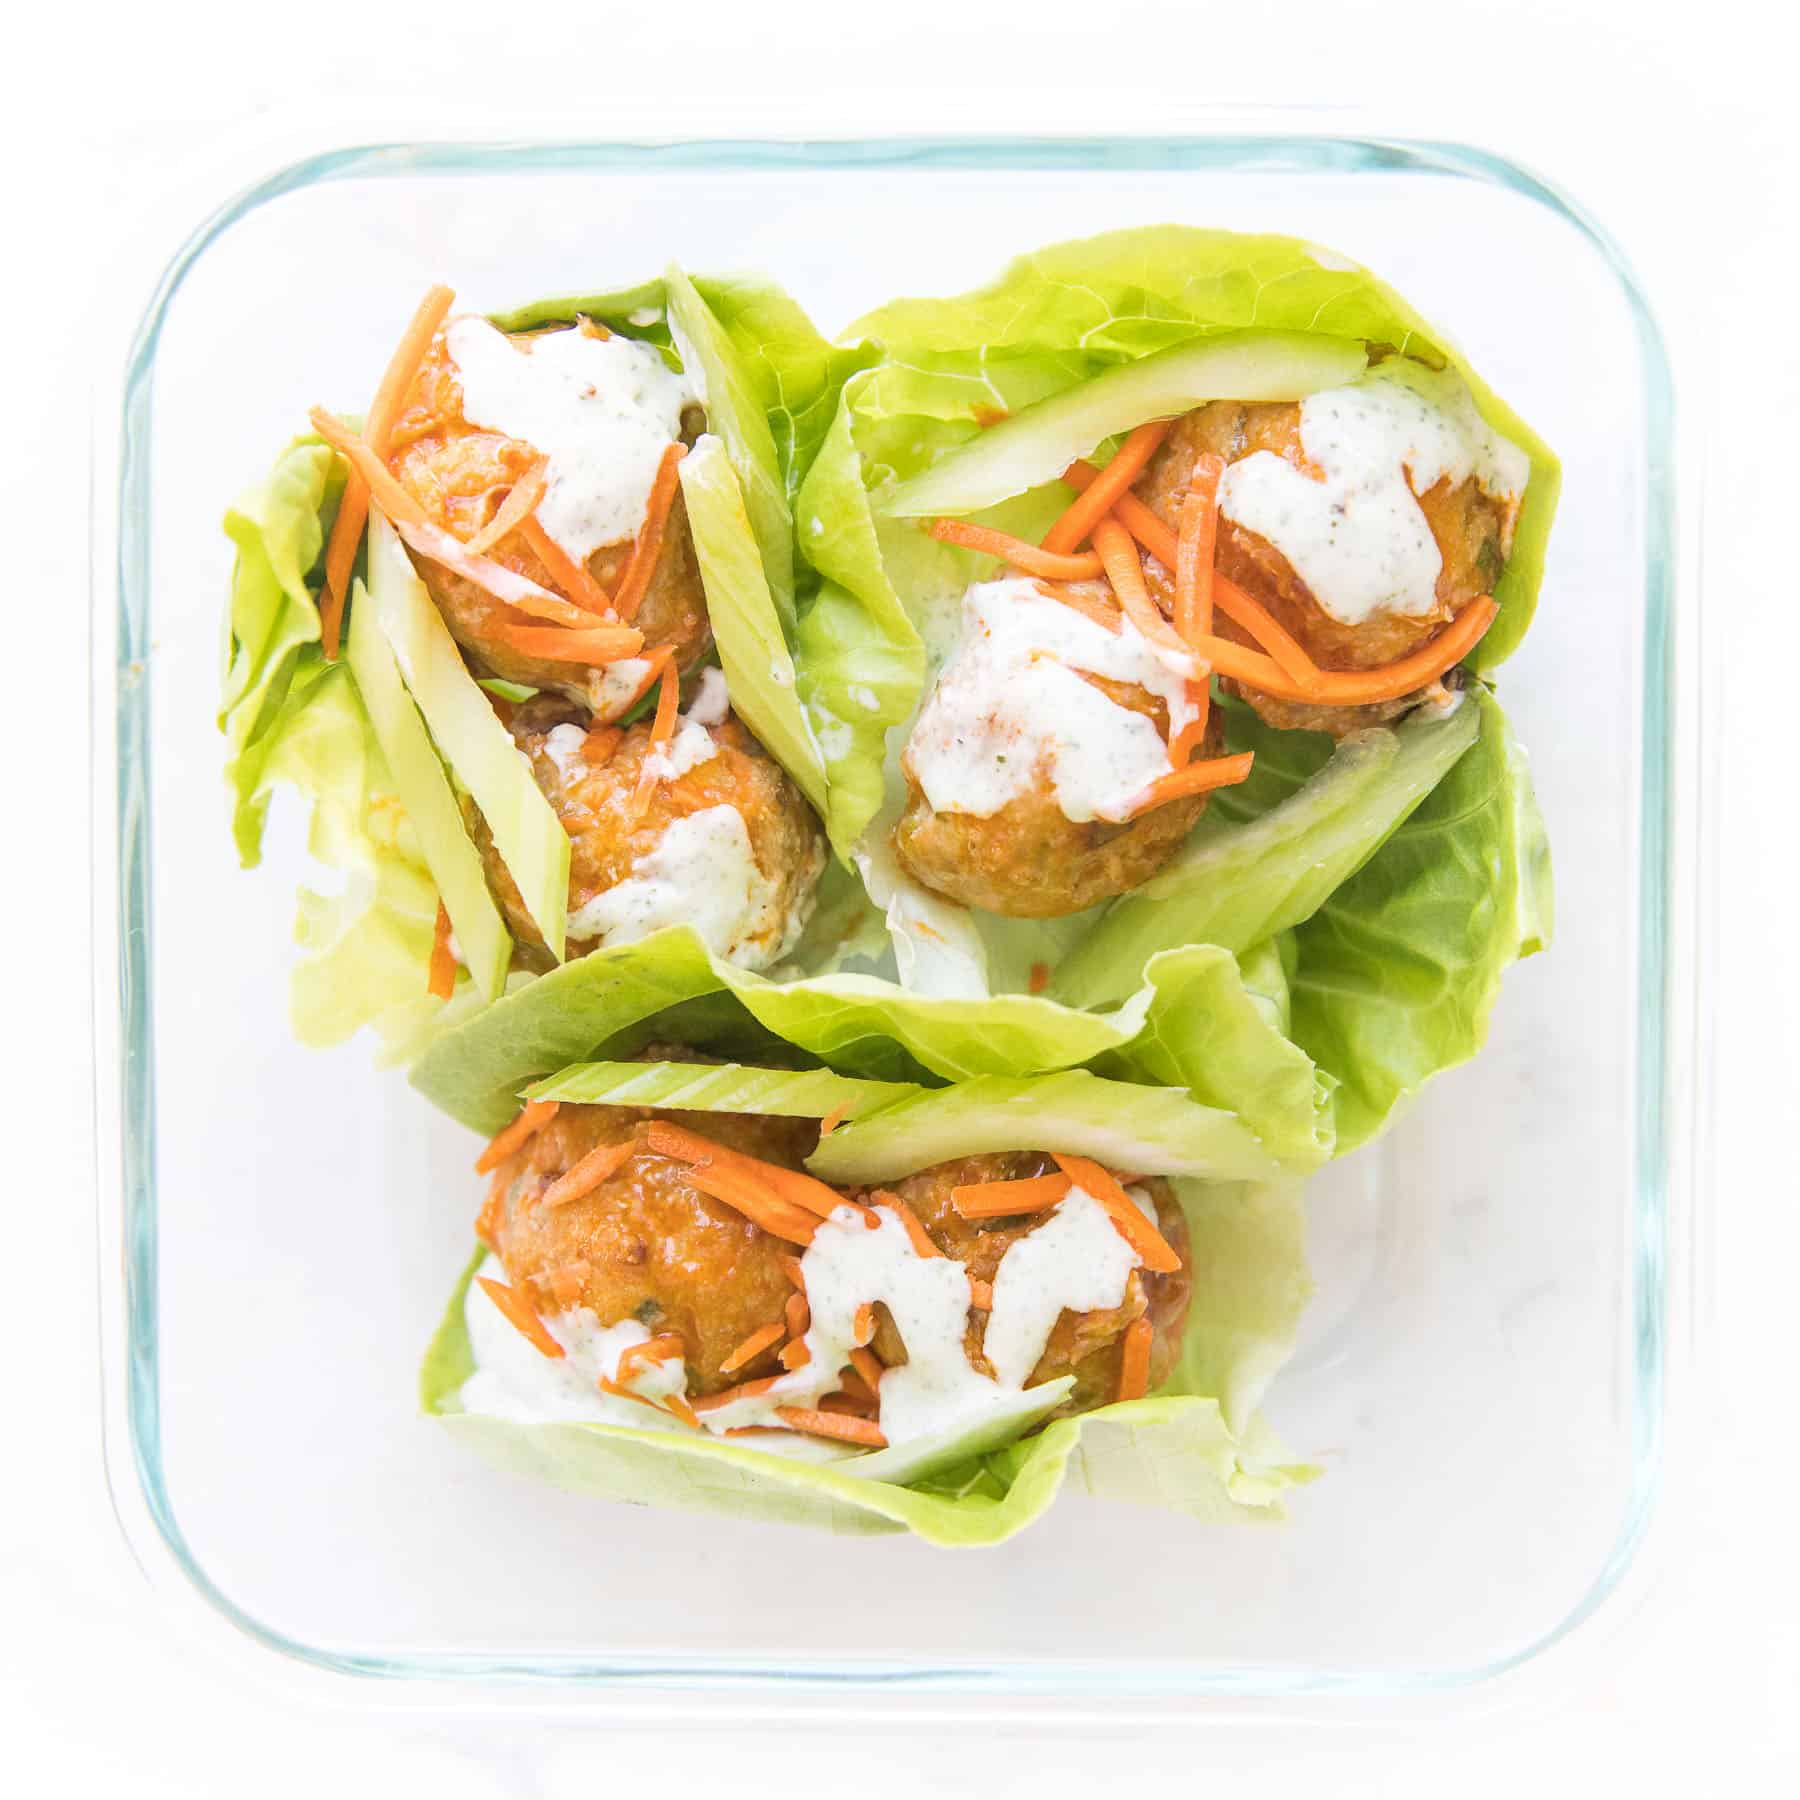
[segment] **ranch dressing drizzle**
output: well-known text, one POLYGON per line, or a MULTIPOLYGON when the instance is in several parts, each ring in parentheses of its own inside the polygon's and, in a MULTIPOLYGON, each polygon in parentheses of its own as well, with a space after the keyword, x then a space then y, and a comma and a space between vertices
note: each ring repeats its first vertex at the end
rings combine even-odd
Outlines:
MULTIPOLYGON (((780 1377, 766 1391, 706 1412, 703 1422, 712 1431, 775 1423, 781 1406, 809 1407, 839 1386, 841 1370, 856 1344, 854 1318, 861 1305, 885 1302, 906 1348, 907 1361, 882 1374, 879 1425, 890 1447, 950 1431, 993 1410, 999 1398, 1023 1391, 1062 1312, 1110 1309, 1123 1303, 1130 1274, 1141 1262, 1095 1198, 1074 1185, 1051 1217, 1009 1247, 999 1262, 983 1344, 997 1377, 975 1370, 964 1346, 971 1303, 967 1269, 952 1257, 921 1257, 893 1209, 876 1204, 877 1229, 871 1231, 856 1210, 845 1205, 820 1224, 800 1262, 811 1319, 805 1341, 810 1361, 780 1377)), ((1132 1190, 1134 1201, 1149 1211, 1141 1192, 1132 1190)))
POLYGON ((1510 506, 1523 494, 1529 474, 1529 457, 1480 418, 1466 387, 1456 375, 1395 356, 1375 366, 1355 383, 1309 395, 1300 404, 1300 444, 1306 458, 1324 475, 1321 481, 1272 452, 1259 451, 1228 466, 1218 492, 1221 513, 1279 550, 1325 612, 1342 624, 1357 625, 1383 613, 1422 618, 1435 610, 1442 557, 1416 497, 1446 478, 1453 487, 1473 478, 1490 496, 1510 506))
POLYGON ((743 817, 730 805, 717 805, 673 820, 651 852, 637 859, 628 878, 597 894, 569 913, 567 928, 570 942, 609 944, 632 942, 668 924, 690 923, 712 952, 741 967, 760 968, 784 955, 800 935, 811 907, 812 883, 798 884, 799 900, 784 915, 776 886, 758 868, 743 817))
POLYGON ((1127 620, 1116 633, 1052 598, 1030 577, 1010 577, 974 585, 964 595, 964 637, 920 713, 907 747, 906 765, 935 811, 990 817, 1047 778, 1061 809, 1071 821, 1123 820, 1148 785, 1169 771, 1168 741, 1151 720, 1116 703, 1076 671, 1084 671, 1145 689, 1165 701, 1173 736, 1194 717, 1183 680, 1169 670, 1127 620))
POLYGON ((516 342, 479 317, 459 317, 447 328, 446 345, 460 381, 464 416, 470 423, 529 444, 548 458, 547 487, 535 513, 547 534, 573 559, 583 562, 597 549, 634 537, 644 518, 660 458, 680 434, 682 411, 696 400, 689 380, 669 369, 656 348, 618 333, 601 339, 578 330, 560 330, 516 342))

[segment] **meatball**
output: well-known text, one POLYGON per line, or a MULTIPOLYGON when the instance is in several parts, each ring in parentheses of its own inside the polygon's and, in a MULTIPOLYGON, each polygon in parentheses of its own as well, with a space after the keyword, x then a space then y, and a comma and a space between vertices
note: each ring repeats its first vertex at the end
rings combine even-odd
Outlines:
MULTIPOLYGON (((1012 917, 1056 917, 1076 912, 1142 884, 1174 856, 1207 806, 1206 793, 1180 797, 1132 818, 1070 817, 1049 765, 1061 746, 1043 728, 1056 722, 1052 715, 1024 721, 1024 731, 995 719, 1021 713, 1031 702, 1012 669, 984 667, 960 652, 940 679, 901 758, 909 796, 892 836, 900 864, 921 884, 961 904, 1012 917), (919 767, 930 743, 945 736, 1006 740, 1010 753, 1033 759, 1028 781, 993 811, 933 806, 919 767)), ((1141 772, 1145 783, 1168 769, 1169 701, 1146 687, 1078 668, 1072 672, 1115 706, 1150 722, 1155 733, 1146 740, 1153 760, 1141 772)), ((1089 617, 1108 619, 1117 634, 1124 617, 1103 585, 1031 583, 1041 594, 1075 604, 1089 617)), ((1198 755, 1215 756, 1223 747, 1223 725, 1214 711, 1198 755)), ((1038 702, 1042 715, 1060 711, 1052 694, 1038 702)), ((980 619, 971 619, 972 634, 982 631, 980 619)), ((1016 593, 1001 604, 1017 605, 1016 593)))
MULTIPOLYGON (((1155 1177, 1138 1183, 1153 1200, 1159 1232, 1181 1258, 1181 1269, 1167 1273, 1133 1270, 1121 1305, 1109 1310, 1061 1314, 1030 1377, 1030 1386, 1072 1374, 1076 1384, 1057 1415, 1086 1411, 1111 1402, 1118 1393, 1124 1332, 1137 1318, 1148 1318, 1152 1327, 1149 1384, 1153 1389, 1169 1376, 1178 1358, 1191 1292, 1191 1264, 1186 1219, 1167 1181, 1155 1177)), ((1056 1171, 1052 1157, 1024 1152, 977 1154, 933 1166, 894 1185, 943 1254, 966 1264, 972 1277, 991 1282, 1007 1249, 1043 1223, 1043 1216, 1026 1215, 1011 1223, 967 1220, 952 1203, 952 1190, 959 1185, 1028 1178, 1056 1171)), ((904 1360, 904 1349, 883 1307, 877 1309, 876 1352, 887 1365, 904 1360)), ((978 1367, 985 1314, 972 1312, 968 1346, 978 1367)))
MULTIPOLYGON (((471 424, 463 415, 462 387, 441 329, 419 370, 390 440, 389 467, 434 522, 466 542, 490 523, 513 485, 539 460, 535 446, 471 424)), ((567 695, 603 718, 619 710, 620 683, 603 668, 530 656, 505 643, 499 628, 526 622, 486 590, 428 557, 412 558, 455 639, 493 675, 567 695)), ((698 663, 712 643, 707 608, 683 499, 677 488, 649 584, 631 622, 644 633, 646 650, 669 647, 684 672, 698 663)), ((557 593, 562 589, 520 529, 515 529, 485 552, 491 559, 557 593)), ((608 593, 614 591, 633 550, 631 539, 597 549, 586 566, 608 593)), ((683 425, 690 442, 702 424, 697 409, 683 425)))
MULTIPOLYGON (((659 749, 647 720, 624 729, 592 724, 566 701, 543 696, 510 711, 509 728, 571 840, 568 953, 578 955, 608 943, 627 942, 667 923, 690 922, 718 955, 745 968, 764 968, 789 952, 809 917, 826 855, 822 830, 796 784, 729 712, 714 726, 683 718, 674 741, 659 749), (642 788, 647 762, 659 778, 642 788)), ((472 825, 496 897, 533 967, 548 962, 544 941, 478 814, 472 825)))
MULTIPOLYGON (((1518 500, 1492 496, 1473 476, 1454 484, 1446 476, 1413 498, 1442 560, 1433 607, 1423 611, 1378 610, 1354 622, 1337 617, 1269 540, 1242 526, 1222 506, 1217 539, 1217 568, 1266 607, 1323 669, 1356 670, 1380 667, 1412 652, 1438 633, 1472 600, 1492 593, 1510 549, 1518 500)), ((1173 529, 1197 458, 1210 451, 1230 465, 1262 452, 1278 457, 1303 473, 1323 479, 1303 448, 1301 404, 1217 401, 1178 419, 1135 486, 1138 496, 1173 529)), ((1238 693, 1272 726, 1344 734, 1400 715, 1418 703, 1418 694, 1366 706, 1334 707, 1278 699, 1226 680, 1225 689, 1238 693)), ((1255 645, 1251 635, 1220 613, 1215 630, 1229 640, 1255 645)), ((1167 586, 1167 576, 1151 568, 1152 584, 1167 586)))
MULTIPOLYGON (((539 1203, 546 1188, 592 1150, 638 1140, 641 1126, 658 1117, 691 1127, 695 1115, 658 1113, 646 1108, 563 1105, 552 1119, 499 1167, 482 1229, 514 1286, 524 1290, 543 1314, 580 1306, 592 1309, 602 1327, 634 1318, 653 1334, 677 1333, 683 1341, 690 1394, 706 1395, 745 1379, 743 1369, 727 1373, 720 1365, 747 1338, 781 1316, 794 1287, 783 1261, 791 1247, 691 1185, 688 1166, 642 1147, 601 1184, 581 1197, 551 1207, 539 1203)), ((709 1113, 703 1123, 708 1138, 760 1159, 796 1168, 818 1141, 815 1120, 709 1113)))

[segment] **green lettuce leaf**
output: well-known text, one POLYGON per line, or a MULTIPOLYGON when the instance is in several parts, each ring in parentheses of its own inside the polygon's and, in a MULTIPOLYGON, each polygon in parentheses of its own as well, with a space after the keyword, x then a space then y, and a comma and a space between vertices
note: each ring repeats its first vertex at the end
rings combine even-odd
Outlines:
POLYGON ((720 439, 708 432, 680 464, 679 473, 718 652, 733 707, 766 749, 781 763, 822 817, 828 812, 827 771, 797 690, 794 664, 733 465, 720 439))
POLYGON ((439 1034, 411 1070, 412 1083, 445 1112, 487 1136, 511 1119, 527 1084, 597 1055, 620 1056, 647 1040, 677 1035, 701 1048, 714 1048, 713 1031, 732 1032, 735 1050, 755 1028, 843 1073, 886 1081, 966 1081, 982 1075, 1016 1078, 1096 1063, 1110 1078, 1186 1088, 1198 1107, 1237 1117, 1213 1139, 1226 1163, 1217 1174, 1245 1166, 1311 1168, 1331 1153, 1330 1095, 1307 1058, 1283 1033, 1277 1009, 1246 986, 1236 958, 1218 947, 1191 947, 1154 958, 1141 991, 1110 1013, 1085 1012, 1028 994, 969 1000, 909 992, 880 977, 840 974, 777 982, 715 959, 689 928, 678 925, 631 944, 609 946, 546 974, 439 1034))
POLYGON ((788 1070, 736 1064, 702 1064, 683 1062, 597 1061, 572 1064, 526 1090, 531 1100, 816 1118, 820 1120, 841 1109, 844 1119, 853 1120, 908 1099, 918 1091, 916 1084, 879 1082, 849 1078, 826 1069, 788 1070))
POLYGON ((1054 971, 1049 991, 1071 1005, 1092 1006, 1114 1003, 1134 990, 1147 959, 1164 949, 1198 941, 1240 952, 1310 918, 1336 888, 1366 863, 1477 739, 1480 713, 1466 702, 1444 716, 1419 708, 1392 727, 1362 731, 1336 745, 1322 735, 1271 730, 1246 706, 1230 708, 1232 748, 1257 754, 1250 783, 1218 793, 1178 856, 1140 888, 1114 901, 1054 971))
POLYGON ((856 1534, 910 1531, 931 1545, 975 1548, 1002 1542, 1043 1515, 1067 1480, 1103 1497, 1168 1508, 1207 1520, 1279 1518, 1286 1493, 1318 1472, 1290 1459, 1257 1410, 1272 1375, 1289 1353, 1309 1288, 1302 1245, 1302 1210, 1296 1185, 1266 1188, 1181 1182, 1177 1189, 1189 1216, 1194 1262, 1216 1317, 1190 1316, 1184 1360, 1157 1395, 1054 1422, 1036 1434, 904 1483, 881 1479, 875 1458, 802 1463, 720 1440, 584 1422, 524 1425, 460 1411, 459 1392, 474 1370, 463 1313, 468 1285, 486 1252, 477 1253, 457 1286, 420 1372, 422 1410, 498 1467, 603 1499, 681 1508, 856 1534))
POLYGON ((1373 1137, 1429 1077, 1470 1058, 1482 1046, 1503 973, 1514 961, 1547 947, 1554 926, 1549 849, 1524 756, 1493 696, 1476 687, 1467 702, 1479 717, 1480 738, 1371 860, 1296 931, 1291 1033, 1302 1048, 1336 1079, 1335 1107, 1339 1149, 1349 1150, 1373 1137))

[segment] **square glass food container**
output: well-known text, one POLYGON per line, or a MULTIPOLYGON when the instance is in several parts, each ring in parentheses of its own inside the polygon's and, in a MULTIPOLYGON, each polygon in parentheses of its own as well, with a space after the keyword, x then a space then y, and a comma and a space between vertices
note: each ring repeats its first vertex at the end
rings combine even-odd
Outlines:
POLYGON ((1674 471, 1668 367, 1646 303, 1606 240, 1548 187, 1507 161, 1453 145, 1254 132, 1167 140, 406 144, 346 149, 293 164, 222 208, 180 249, 146 311, 99 447, 95 618, 100 1186, 110 1475, 137 1556, 175 1606, 322 1671, 593 1696, 618 1683, 762 1687, 768 1705, 829 1686, 1001 1698, 1248 1704, 1346 1694, 1405 1697, 1471 1685, 1532 1659, 1600 1605, 1630 1562, 1660 1484, 1669 1325, 1670 1151, 1692 1101, 1671 1079, 1671 1026, 1694 980, 1690 948, 1671 923, 1671 779, 1692 741, 1674 734, 1674 471), (296 886, 313 881, 295 812, 278 802, 263 868, 240 874, 231 849, 214 719, 228 550, 219 515, 319 403, 360 408, 419 292, 441 279, 478 309, 640 281, 665 266, 772 272, 829 333, 896 293, 949 293, 988 279, 1008 256, 1056 239, 1163 220, 1295 234, 1370 265, 1441 327, 1562 456, 1567 479, 1536 626, 1498 687, 1532 762, 1555 853, 1559 919, 1554 949, 1510 973, 1484 1054, 1434 1083, 1386 1138, 1318 1176, 1310 1200, 1316 1298, 1269 1409, 1291 1447, 1325 1467, 1278 1527, 1213 1527, 1066 1492, 1047 1520, 998 1549, 948 1553, 902 1537, 843 1538, 595 1502, 490 1471, 417 1416, 414 1370, 465 1254, 479 1194, 467 1137, 355 1044, 323 1054, 296 1047, 285 1024, 296 886))

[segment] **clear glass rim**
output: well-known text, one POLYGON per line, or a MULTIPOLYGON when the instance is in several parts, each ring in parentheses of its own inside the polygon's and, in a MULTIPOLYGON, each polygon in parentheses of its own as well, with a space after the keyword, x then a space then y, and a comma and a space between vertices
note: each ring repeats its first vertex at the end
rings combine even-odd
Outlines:
POLYGON ((114 559, 97 570, 92 607, 112 588, 116 634, 95 629, 96 696, 116 696, 116 758, 110 796, 116 828, 116 947, 96 931, 96 1008, 114 1010, 98 1041, 117 1033, 116 1067, 95 1072, 117 1103, 119 1136, 115 1191, 97 1133, 102 1211, 117 1197, 118 1216, 101 1240, 118 1243, 124 1296, 123 1352, 107 1361, 107 1382, 122 1379, 123 1437, 138 1496, 162 1548, 191 1589, 239 1634, 280 1655, 334 1675, 528 1686, 737 1688, 791 1694, 807 1689, 1037 1697, 1110 1692, 1188 1698, 1417 1697, 1485 1684, 1538 1658, 1592 1616, 1618 1588, 1642 1544, 1663 1485, 1667 1389, 1672 1091, 1674 760, 1681 746, 1672 730, 1677 571, 1674 388, 1662 332, 1642 288, 1617 245, 1574 201, 1516 161, 1453 141, 1235 129, 1173 138, 893 137, 821 140, 371 142, 300 157, 225 202, 195 230, 166 266, 133 337, 122 382, 114 559), (1586 1594, 1548 1631, 1488 1662, 1426 1670, 1215 1666, 1198 1660, 916 1663, 708 1657, 631 1663, 573 1655, 361 1654, 300 1642, 256 1618, 217 1585, 186 1541, 162 1468, 157 1281, 155 1074, 152 1064, 149 599, 151 429, 156 355, 169 307, 196 261, 240 219, 290 192, 339 180, 373 177, 567 171, 774 170, 1107 171, 1420 174, 1495 184, 1547 209, 1579 231, 1616 279, 1636 332, 1645 403, 1645 702, 1639 753, 1638 1029, 1635 1073, 1634 1208, 1628 1258, 1633 1334, 1633 1476, 1613 1545, 1586 1594))

